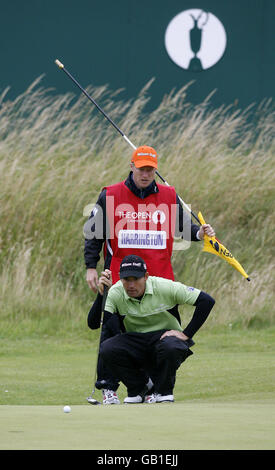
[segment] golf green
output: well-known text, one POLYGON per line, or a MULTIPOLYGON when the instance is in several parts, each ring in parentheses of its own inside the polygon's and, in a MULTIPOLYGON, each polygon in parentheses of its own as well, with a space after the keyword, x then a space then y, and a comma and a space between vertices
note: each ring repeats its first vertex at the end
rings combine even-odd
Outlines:
POLYGON ((267 401, 225 403, 190 401, 171 404, 153 404, 105 406, 77 405, 71 407, 71 413, 65 414, 62 406, 0 406, 0 449, 11 450, 95 450, 186 450, 208 449, 217 450, 261 450, 274 449, 275 437, 275 402, 267 401))

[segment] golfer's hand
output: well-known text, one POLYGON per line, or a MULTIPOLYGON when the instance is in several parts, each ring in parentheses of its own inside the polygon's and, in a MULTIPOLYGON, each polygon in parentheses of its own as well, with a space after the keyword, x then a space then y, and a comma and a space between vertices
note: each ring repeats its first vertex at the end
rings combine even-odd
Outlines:
POLYGON ((88 268, 87 271, 86 278, 89 288, 95 292, 97 292, 98 280, 98 275, 96 269, 92 268, 88 268))
POLYGON ((163 334, 160 339, 161 340, 166 337, 169 336, 175 336, 180 339, 183 340, 188 340, 189 338, 182 332, 175 330, 169 330, 164 333, 163 334))
POLYGON ((215 236, 215 232, 211 225, 207 224, 203 224, 200 228, 199 233, 199 235, 198 233, 200 239, 203 240, 205 234, 209 236, 209 237, 213 237, 215 236))
POLYGON ((101 295, 103 295, 104 287, 105 286, 109 287, 107 288, 109 289, 112 285, 112 274, 110 270, 106 269, 106 270, 102 272, 98 282, 98 291, 99 291, 101 295))

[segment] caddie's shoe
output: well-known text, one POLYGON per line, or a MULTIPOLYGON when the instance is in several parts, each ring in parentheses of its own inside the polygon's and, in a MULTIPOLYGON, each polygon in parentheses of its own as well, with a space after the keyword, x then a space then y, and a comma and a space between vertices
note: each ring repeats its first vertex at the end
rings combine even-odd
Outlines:
POLYGON ((114 391, 106 389, 104 389, 102 390, 103 396, 103 404, 106 405, 120 404, 120 400, 119 400, 117 395, 114 391))
POLYGON ((149 396, 149 394, 145 396, 144 403, 150 403, 148 404, 155 403, 157 402, 157 395, 155 393, 151 393, 149 396))
POLYGON ((132 397, 133 396, 129 397, 129 396, 124 399, 124 403, 127 404, 133 404, 142 403, 143 401, 143 399, 141 395, 139 395, 132 397))
POLYGON ((171 395, 166 395, 156 394, 156 401, 157 403, 174 402, 174 397, 171 393, 171 395))

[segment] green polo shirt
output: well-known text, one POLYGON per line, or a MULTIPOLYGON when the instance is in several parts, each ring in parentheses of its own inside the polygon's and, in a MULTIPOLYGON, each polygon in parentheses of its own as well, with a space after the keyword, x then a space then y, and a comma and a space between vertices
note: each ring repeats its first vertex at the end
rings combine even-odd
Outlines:
POLYGON ((178 321, 168 310, 177 305, 188 304, 193 306, 201 290, 187 286, 181 283, 158 277, 149 276, 146 282, 146 287, 145 292, 141 300, 136 299, 128 296, 120 280, 110 288, 105 305, 105 310, 111 313, 117 313, 124 317, 124 325, 127 332, 142 332, 142 333, 161 330, 163 329, 183 331, 178 321))

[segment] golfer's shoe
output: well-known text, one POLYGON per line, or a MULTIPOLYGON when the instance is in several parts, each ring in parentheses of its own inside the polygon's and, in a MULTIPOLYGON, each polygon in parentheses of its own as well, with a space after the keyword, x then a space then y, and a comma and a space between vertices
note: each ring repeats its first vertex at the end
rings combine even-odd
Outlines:
POLYGON ((103 389, 102 394, 103 392, 103 405, 107 405, 120 404, 120 400, 119 400, 117 395, 116 392, 107 389, 103 389))
POLYGON ((156 400, 157 403, 174 402, 174 397, 171 393, 171 395, 162 395, 157 393, 155 394, 156 400))
POLYGON ((149 404, 158 402, 157 401, 157 394, 153 393, 146 395, 144 401, 144 403, 148 403, 149 404))
POLYGON ((131 396, 131 397, 129 396, 124 399, 124 404, 133 404, 142 403, 144 399, 143 398, 141 395, 136 395, 138 396, 131 396))
MULTIPOLYGON (((134 404, 141 403, 145 402, 146 397, 149 396, 149 392, 151 397, 152 396, 154 395, 152 390, 153 390, 154 385, 151 379, 149 378, 148 382, 145 385, 142 391, 138 395, 134 396, 129 396, 124 399, 124 403, 127 404, 134 404)), ((153 401, 148 401, 148 403, 153 403, 153 401)))

